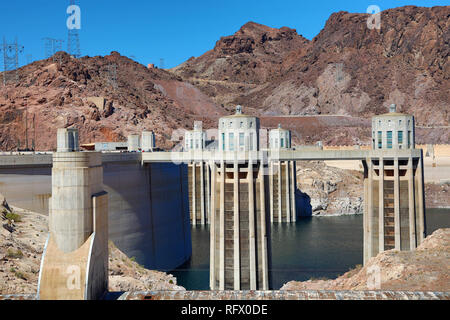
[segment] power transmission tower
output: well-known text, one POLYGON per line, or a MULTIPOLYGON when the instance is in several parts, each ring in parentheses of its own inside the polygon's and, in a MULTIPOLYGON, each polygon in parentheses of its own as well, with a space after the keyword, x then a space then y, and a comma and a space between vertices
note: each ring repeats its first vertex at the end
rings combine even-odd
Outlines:
POLYGON ((108 78, 107 78, 110 85, 113 87, 114 91, 117 90, 118 85, 117 84, 117 64, 113 63, 112 63, 107 66, 108 78))
POLYGON ((61 56, 56 57, 55 54, 60 51, 62 51, 62 46, 63 40, 50 38, 46 37, 48 38, 43 38, 44 42, 45 56, 46 59, 53 57, 53 61, 56 62, 61 63, 61 56))
MULTIPOLYGON (((78 29, 74 28, 75 29, 69 29, 68 32, 68 53, 72 56, 76 58, 81 58, 80 42, 78 29)), ((70 6, 75 5, 75 0, 70 0, 70 6)))
POLYGON ((19 54, 23 52, 24 47, 18 44, 17 36, 15 39, 14 43, 10 44, 6 43, 6 39, 4 36, 3 40, 3 44, 1 49, 3 52, 4 67, 3 80, 3 84, 6 85, 8 81, 12 80, 13 82, 17 82, 19 79, 18 66, 19 68, 19 54))
POLYGON ((164 69, 164 60, 162 57, 160 60, 160 69, 164 69))
POLYGON ((26 59, 27 57, 27 65, 31 64, 33 61, 33 59, 32 54, 27 54, 26 59))

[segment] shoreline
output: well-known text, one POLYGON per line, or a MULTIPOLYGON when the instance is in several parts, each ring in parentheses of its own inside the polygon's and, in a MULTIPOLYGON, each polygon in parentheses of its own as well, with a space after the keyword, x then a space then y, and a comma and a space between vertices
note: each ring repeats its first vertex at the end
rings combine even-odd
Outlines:
MULTIPOLYGON (((359 213, 334 213, 326 214, 328 213, 322 214, 313 214, 309 217, 333 217, 346 216, 350 216, 363 215, 363 212, 359 213)), ((436 207, 427 207, 424 209, 450 209, 450 206, 438 206, 436 207)), ((307 217, 305 216, 300 216, 300 218, 307 217)))

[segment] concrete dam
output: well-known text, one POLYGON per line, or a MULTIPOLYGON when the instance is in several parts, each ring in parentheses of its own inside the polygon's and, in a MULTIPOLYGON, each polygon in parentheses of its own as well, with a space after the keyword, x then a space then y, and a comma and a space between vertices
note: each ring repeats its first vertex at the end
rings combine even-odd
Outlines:
MULTIPOLYGON (((140 155, 136 153, 103 153, 103 181, 104 189, 109 195, 109 239, 113 241, 118 248, 147 268, 161 270, 171 270, 182 264, 190 258, 192 251, 191 244, 187 176, 187 166, 168 163, 150 163, 142 164, 140 155)), ((52 156, 48 154, 30 156, 38 162, 31 162, 9 166, 5 165, 0 166, 0 191, 13 206, 48 215, 49 211, 49 201, 52 191, 52 156)), ((6 156, 13 161, 16 156, 6 156)), ((27 159, 27 155, 19 157, 27 159)))
POLYGON ((414 117, 396 112, 396 107, 392 104, 390 112, 372 119, 372 150, 332 150, 292 148, 290 131, 280 128, 271 130, 268 149, 260 145, 260 125, 258 117, 243 115, 241 106, 237 107, 236 114, 219 119, 218 139, 211 149, 206 148, 205 135, 199 125, 185 135, 185 146, 181 152, 154 152, 154 134, 148 132, 137 135, 129 136, 127 153, 104 150, 100 152, 79 152, 78 131, 74 129, 58 129, 58 151, 51 154, 5 154, 0 157, 0 190, 13 205, 49 215, 49 236, 43 255, 38 288, 38 299, 90 299, 100 297, 107 289, 108 239, 113 240, 121 250, 148 268, 164 270, 171 270, 188 260, 192 254, 190 224, 210 224, 210 290, 271 290, 271 253, 270 240, 272 223, 295 223, 297 215, 296 161, 327 160, 359 160, 364 165, 364 264, 380 252, 393 248, 397 250, 414 250, 426 237, 422 150, 415 148, 414 117), (75 265, 80 269, 85 288, 69 292, 65 286, 67 275, 66 267, 75 265))

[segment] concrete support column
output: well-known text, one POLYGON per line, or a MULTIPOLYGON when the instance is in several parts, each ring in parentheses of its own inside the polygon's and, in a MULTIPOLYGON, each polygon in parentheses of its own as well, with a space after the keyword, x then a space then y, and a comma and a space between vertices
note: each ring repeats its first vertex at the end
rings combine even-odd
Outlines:
POLYGON ((385 242, 385 236, 384 227, 385 223, 384 218, 384 158, 380 156, 379 161, 379 252, 383 252, 385 248, 384 244, 385 242))
POLYGON ((240 235, 239 206, 239 165, 236 160, 233 165, 234 195, 233 194, 234 210, 234 216, 233 220, 234 230, 233 240, 234 246, 234 290, 240 290, 240 235))
POLYGON ((281 223, 282 221, 282 187, 281 168, 281 161, 278 161, 278 222, 281 223))
POLYGON ((368 226, 367 233, 368 240, 367 244, 368 252, 368 258, 370 259, 373 255, 373 199, 373 163, 371 158, 367 159, 368 171, 368 182, 367 205, 367 212, 368 210, 367 218, 367 222, 368 226))
POLYGON ((273 186, 274 182, 274 176, 273 161, 270 161, 269 168, 269 180, 270 204, 270 222, 273 223, 274 221, 274 190, 273 186))
POLYGON ((59 249, 65 253, 68 253, 78 249, 91 235, 93 231, 93 218, 92 195, 102 191, 102 181, 103 171, 100 153, 62 152, 58 152, 53 154, 52 187, 51 208, 49 216, 49 228, 59 249))
POLYGON ((289 161, 286 161, 285 164, 285 169, 286 189, 286 219, 289 224, 291 221, 291 211, 290 204, 291 206, 290 199, 290 177, 289 173, 290 169, 289 165, 289 161))
POLYGON ((202 160, 200 163, 200 198, 201 204, 200 202, 201 210, 201 224, 204 225, 205 225, 205 215, 206 217, 205 210, 205 195, 204 190, 205 192, 204 183, 204 164, 202 160))
POLYGON ((192 164, 192 212, 193 210, 192 215, 193 215, 192 224, 195 226, 197 223, 197 215, 196 196, 196 164, 194 161, 192 164))
POLYGON ((261 213, 260 217, 261 229, 261 233, 260 237, 261 237, 262 256, 261 258, 262 264, 261 268, 263 277, 263 282, 261 290, 269 290, 269 284, 268 261, 268 242, 266 226, 265 192, 264 173, 264 166, 263 161, 260 161, 259 171, 260 189, 260 199, 261 213))
POLYGON ((416 247, 416 242, 415 211, 415 199, 414 195, 415 191, 414 184, 414 168, 413 159, 411 156, 408 160, 408 186, 409 220, 409 230, 410 246, 410 250, 414 250, 416 247))
POLYGON ((250 290, 257 290, 257 281, 256 258, 256 253, 255 220, 255 215, 254 182, 253 163, 250 158, 248 166, 248 179, 249 201, 249 242, 250 276, 250 290))
POLYGON ((210 219, 210 290, 216 290, 216 267, 215 263, 216 259, 215 260, 216 252, 216 230, 215 232, 216 224, 216 218, 215 220, 216 213, 216 209, 215 205, 216 203, 215 199, 216 195, 216 166, 215 162, 210 162, 211 176, 211 196, 210 219))
POLYGON ((401 250, 401 232, 400 227, 401 229, 400 218, 400 187, 399 166, 399 162, 398 158, 395 158, 394 161, 394 221, 395 225, 394 229, 395 237, 395 249, 397 250, 401 250))
POLYGON ((365 265, 368 260, 370 255, 369 254, 368 246, 369 240, 369 235, 368 214, 369 216, 368 207, 368 202, 369 198, 368 191, 368 161, 366 160, 361 162, 363 163, 364 171, 364 182, 363 180, 364 188, 364 201, 363 224, 363 264, 365 265))
POLYGON ((211 179, 211 168, 207 165, 205 165, 206 173, 206 223, 209 224, 211 220, 211 185, 210 187, 211 179))
POLYGON ((291 179, 291 204, 292 218, 292 222, 296 223, 296 203, 295 199, 296 183, 295 161, 291 161, 290 163, 291 179))
MULTIPOLYGON (((101 153, 79 152, 54 152, 53 157, 52 180, 52 193, 49 218, 49 235, 44 249, 38 281, 37 300, 89 300, 100 299, 107 290, 108 282, 108 194, 103 191, 103 171, 101 153), (77 285, 71 286, 74 274, 77 285)), ((57 139, 66 139, 63 135, 57 139)), ((66 141, 57 141, 61 144, 66 141)), ((75 151, 78 146, 73 146, 75 151)))
POLYGON ((416 173, 418 179, 418 183, 416 187, 418 188, 418 210, 419 217, 418 244, 416 245, 420 245, 426 237, 425 218, 425 210, 424 193, 424 189, 423 166, 423 155, 420 156, 418 163, 416 173))
POLYGON ((219 225, 220 231, 220 236, 219 234, 220 242, 220 257, 219 286, 219 290, 225 290, 225 187, 226 165, 222 159, 221 163, 221 167, 220 190, 220 227, 219 225))

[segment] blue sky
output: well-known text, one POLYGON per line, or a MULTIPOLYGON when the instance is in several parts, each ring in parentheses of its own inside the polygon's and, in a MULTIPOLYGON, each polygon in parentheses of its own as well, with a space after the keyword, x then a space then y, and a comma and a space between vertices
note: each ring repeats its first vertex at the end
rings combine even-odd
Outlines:
MULTIPOLYGON (((176 66, 193 56, 198 56, 213 48, 217 40, 222 36, 231 35, 247 22, 252 21, 278 28, 284 25, 295 29, 306 38, 311 39, 319 33, 328 18, 333 12, 344 11, 364 13, 369 5, 377 5, 383 10, 406 5, 427 6, 427 7, 449 5, 449 1, 396 1, 392 0, 346 1, 318 0, 314 1, 288 0, 239 0, 192 0, 188 1, 170 0, 163 1, 143 0, 75 0, 82 10, 80 37, 82 55, 96 56, 109 54, 113 49, 124 55, 134 56, 137 61, 144 64, 151 63, 160 64, 160 58, 164 58, 164 66, 168 68, 176 66)), ((9 42, 17 36, 25 51, 20 57, 21 66, 27 61, 26 54, 32 54, 33 60, 44 59, 44 48, 42 38, 47 37, 65 39, 64 50, 67 46, 66 10, 70 0, 0 0, 0 37, 5 36, 9 42)))

